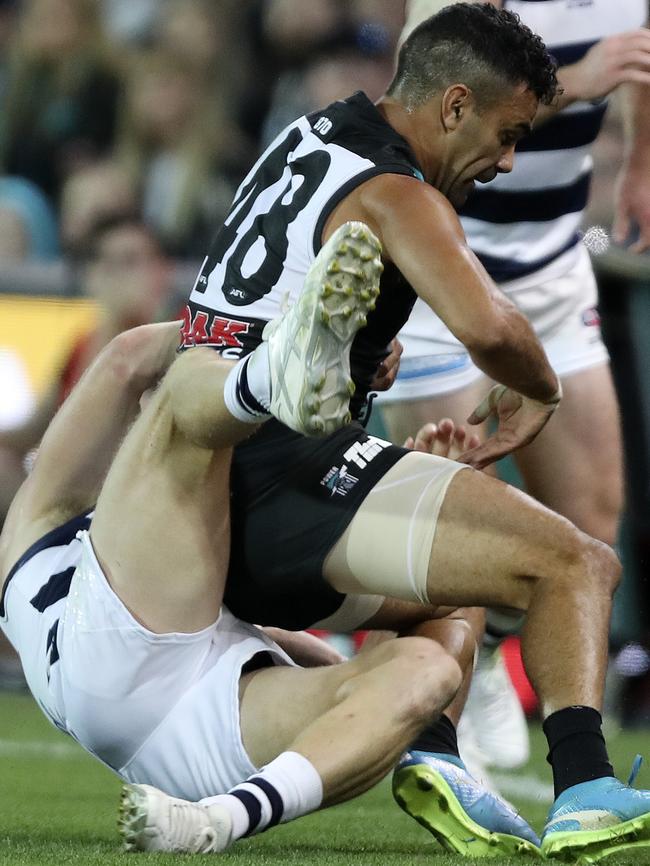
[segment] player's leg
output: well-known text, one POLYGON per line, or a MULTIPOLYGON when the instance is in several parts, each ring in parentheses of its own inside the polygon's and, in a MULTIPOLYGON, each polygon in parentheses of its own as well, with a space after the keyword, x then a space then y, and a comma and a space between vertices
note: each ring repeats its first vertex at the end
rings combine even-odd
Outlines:
POLYGON ((156 382, 171 362, 178 339, 178 323, 168 323, 140 327, 120 334, 100 353, 56 415, 43 438, 33 470, 18 492, 5 523, 0 552, 2 571, 6 572, 32 543, 53 528, 89 509, 94 505, 111 461, 126 431, 139 410, 139 400, 144 390, 156 382))
POLYGON ((268 668, 244 676, 240 684, 242 742, 253 764, 263 768, 225 794, 208 798, 192 806, 163 798, 172 808, 160 809, 162 794, 137 785, 127 789, 122 818, 123 832, 132 847, 148 850, 221 850, 237 838, 363 793, 390 771, 402 750, 430 715, 441 711, 457 690, 461 677, 457 664, 433 641, 414 638, 389 641, 341 665, 307 670, 285 667, 268 668), (207 843, 214 847, 190 847, 210 836, 199 829, 215 830, 207 843), (186 828, 191 820, 197 828, 188 836, 186 828), (173 813, 182 810, 184 820, 174 820, 173 813), (229 830, 222 832, 224 812, 229 830))
POLYGON ((130 430, 111 467, 98 500, 91 535, 101 567, 121 600, 153 631, 198 631, 214 621, 221 605, 230 550, 229 491, 232 446, 248 436, 264 416, 245 410, 253 404, 272 413, 298 432, 330 432, 346 422, 350 392, 345 374, 352 337, 365 322, 364 313, 374 305, 381 266, 378 241, 362 223, 345 223, 324 246, 308 274, 304 292, 288 313, 265 329, 265 342, 234 368, 208 347, 196 347, 176 360, 149 404, 130 430), (265 384, 266 398, 261 402, 254 395, 265 384))
POLYGON ((229 555, 229 475, 232 446, 255 428, 234 418, 224 404, 224 385, 232 366, 211 349, 197 348, 178 357, 130 430, 115 457, 98 498, 90 534, 95 553, 113 590, 140 622, 153 632, 196 632, 208 626, 218 618, 229 555))
POLYGON ((340 591, 380 592, 439 604, 492 605, 528 610, 523 640, 524 655, 531 679, 539 692, 545 713, 574 704, 600 705, 611 595, 619 577, 619 566, 612 552, 521 492, 483 474, 465 469, 456 473, 439 492, 444 497, 433 532, 430 556, 420 576, 403 574, 394 579, 379 565, 383 556, 392 556, 384 548, 381 532, 372 536, 373 554, 365 563, 356 551, 357 532, 368 533, 390 499, 393 504, 391 520, 397 534, 412 524, 415 503, 399 492, 409 489, 411 478, 427 474, 432 457, 413 453, 405 455, 371 492, 325 563, 325 577, 340 591))
MULTIPOLYGON (((473 684, 458 735, 462 753, 471 758, 474 774, 489 782, 485 764, 513 767, 524 763, 529 753, 529 740, 526 720, 518 697, 505 669, 498 641, 482 647, 478 665, 472 677, 473 684), (478 689, 481 693, 480 705, 473 697, 478 689)), ((483 398, 489 387, 489 382, 483 377, 476 378, 458 390, 446 391, 447 374, 440 373, 407 381, 413 399, 381 402, 382 416, 392 441, 400 445, 422 424, 449 416, 457 425, 462 424, 483 398)), ((424 353, 426 345, 431 353, 440 352, 444 347, 439 338, 440 326, 436 321, 433 328, 434 339, 425 340, 422 335, 413 347, 409 334, 410 320, 406 327, 404 339, 407 362, 410 347, 424 353)), ((487 436, 486 425, 468 428, 483 439, 487 436)), ((432 318, 432 313, 419 311, 415 326, 426 315, 432 318)), ((496 476, 496 467, 489 466, 486 473, 496 476)), ((396 395, 401 396, 399 374, 396 395)), ((448 456, 442 451, 434 450, 442 456, 448 456)), ((462 705, 459 697, 455 704, 462 705)))
MULTIPOLYGON (((611 549, 579 532, 567 520, 556 515, 522 493, 480 473, 464 470, 452 477, 441 509, 429 559, 420 583, 402 574, 402 593, 425 594, 432 602, 500 605, 528 611, 522 638, 524 662, 541 702, 557 798, 543 845, 550 851, 567 852, 580 850, 585 844, 595 851, 614 851, 622 842, 646 844, 650 836, 650 792, 634 791, 615 780, 601 731, 600 709, 607 656, 607 644, 611 597, 618 579, 620 567, 611 549), (558 822, 565 809, 582 816, 569 826, 558 822), (598 815, 607 814, 606 829, 598 815)), ((326 566, 326 576, 344 591, 360 584, 366 592, 400 591, 389 572, 381 570, 382 559, 396 555, 382 546, 383 533, 373 534, 371 562, 365 564, 354 556, 362 537, 349 537, 366 505, 365 501, 339 544, 335 546, 326 566)), ((371 526, 383 508, 380 499, 372 495, 382 484, 393 492, 391 518, 397 528, 391 544, 398 543, 401 526, 395 490, 425 455, 407 454, 366 497, 372 504, 371 526), (394 470, 402 464, 401 479, 394 470)), ((363 527, 368 542, 367 523, 361 520, 356 528, 363 527)))
POLYGON ((528 492, 549 507, 567 517, 582 530, 610 545, 615 545, 623 498, 622 452, 619 414, 616 396, 608 364, 601 364, 561 378, 564 394, 562 404, 538 439, 514 455, 528 492))

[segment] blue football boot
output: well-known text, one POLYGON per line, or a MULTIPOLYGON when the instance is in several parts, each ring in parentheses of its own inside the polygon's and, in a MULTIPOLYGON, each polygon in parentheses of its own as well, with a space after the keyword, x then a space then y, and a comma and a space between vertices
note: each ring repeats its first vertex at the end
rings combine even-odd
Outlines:
POLYGON ((556 800, 551 808, 543 835, 541 848, 544 856, 583 863, 594 863, 607 856, 650 847, 650 791, 631 788, 641 764, 641 757, 637 756, 627 785, 612 777, 600 778, 575 785, 565 790, 556 800))
POLYGON ((499 857, 528 854, 539 857, 539 839, 530 826, 504 801, 489 791, 471 776, 460 759, 449 755, 419 751, 406 752, 393 774, 393 794, 400 807, 432 833, 437 840, 446 850, 470 857, 499 857))

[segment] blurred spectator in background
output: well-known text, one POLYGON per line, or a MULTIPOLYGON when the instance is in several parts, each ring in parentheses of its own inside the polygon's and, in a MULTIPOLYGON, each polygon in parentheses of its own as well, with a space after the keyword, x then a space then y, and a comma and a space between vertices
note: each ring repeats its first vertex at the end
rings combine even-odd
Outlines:
POLYGON ((6 73, 6 84, 0 107, 0 165, 5 172, 26 177, 36 184, 54 203, 58 203, 61 186, 65 178, 73 169, 107 151, 113 143, 119 86, 119 78, 104 39, 99 14, 99 4, 93 0, 26 0, 22 7, 6 73))
MULTIPOLYGON (((14 493, 25 474, 23 466, 25 458, 38 444, 54 414, 81 375, 103 347, 116 335, 127 328, 154 321, 165 314, 170 292, 171 271, 155 237, 147 226, 134 217, 117 217, 98 224, 87 240, 86 255, 82 267, 82 283, 86 296, 98 302, 97 324, 91 332, 81 335, 31 414, 18 425, 0 432, 0 471, 4 466, 8 474, 0 478, 3 500, 11 501, 11 485, 14 493)), ((4 518, 3 512, 0 516, 0 526, 4 518)))
POLYGON ((136 214, 141 210, 137 188, 126 169, 113 160, 103 160, 80 169, 69 176, 62 190, 60 214, 60 230, 61 242, 64 252, 76 259, 83 253, 84 244, 95 226, 111 218, 136 214))
POLYGON ((214 79, 217 91, 217 99, 222 99, 226 94, 220 91, 220 77, 227 62, 228 55, 237 57, 238 52, 232 52, 232 37, 229 18, 220 14, 215 14, 215 6, 213 0, 164 0, 162 5, 163 13, 157 18, 153 33, 153 42, 157 47, 181 60, 198 75, 207 80, 214 79))
POLYGON ((0 177, 0 260, 2 264, 39 261, 44 262, 56 259, 59 253, 57 220, 54 211, 46 197, 32 182, 20 177, 0 177))
POLYGON ((246 131, 261 138, 264 147, 284 125, 304 113, 337 98, 347 96, 356 89, 363 89, 371 99, 378 97, 392 76, 394 47, 403 21, 403 4, 384 0, 257 0, 250 5, 247 24, 256 67, 261 65, 265 72, 255 77, 241 114, 241 121, 246 131))
POLYGON ((109 38, 123 44, 145 44, 151 37, 151 32, 161 8, 164 4, 159 0, 99 0, 104 25, 109 38))
POLYGON ((19 4, 18 0, 0 0, 0 103, 1 105, 5 93, 8 71, 8 58, 11 42, 14 37, 19 4))
POLYGON ((200 256, 211 239, 214 227, 222 221, 229 208, 240 172, 235 171, 237 148, 233 146, 236 135, 223 114, 208 81, 180 57, 160 50, 152 50, 138 55, 133 61, 127 80, 116 155, 135 184, 140 184, 144 218, 155 230, 169 253, 181 257, 200 256))

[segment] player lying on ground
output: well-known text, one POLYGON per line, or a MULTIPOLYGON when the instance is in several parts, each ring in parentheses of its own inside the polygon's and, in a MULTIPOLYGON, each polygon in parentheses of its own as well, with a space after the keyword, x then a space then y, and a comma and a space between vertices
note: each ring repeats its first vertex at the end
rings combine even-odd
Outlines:
MULTIPOLYGON (((31 688, 50 719, 124 777, 202 803, 179 802, 139 784, 126 791, 122 828, 130 846, 162 850, 221 850, 236 838, 362 792, 386 773, 429 718, 448 704, 462 681, 459 666, 433 642, 408 639, 389 642, 348 663, 315 670, 294 669, 278 646, 221 608, 229 548, 228 496, 231 447, 251 430, 233 418, 222 401, 229 365, 207 349, 196 349, 177 360, 120 445, 121 430, 136 414, 139 396, 160 368, 169 348, 169 329, 160 325, 161 342, 153 353, 143 347, 141 330, 120 336, 87 374, 48 430, 34 471, 15 499, 0 546, 3 581, 2 626, 21 654, 31 688)), ((491 589, 482 583, 447 590, 450 602, 488 601, 530 609, 527 621, 546 625, 525 629, 524 650, 544 707, 566 706, 600 688, 591 627, 570 587, 601 587, 601 572, 616 569, 612 555, 553 516, 543 512, 533 528, 546 544, 545 557, 531 557, 527 592, 505 579, 491 589), (584 677, 576 679, 573 664, 560 664, 552 642, 568 638, 567 622, 585 644, 584 677), (562 555, 569 536, 571 556, 562 555)), ((316 278, 270 338, 270 354, 290 345, 298 350, 286 359, 296 388, 289 404, 282 396, 282 381, 270 374, 269 390, 278 412, 300 430, 309 422, 315 388, 328 396, 322 419, 325 427, 344 418, 348 389, 340 364, 376 286, 375 245, 366 229, 346 226, 323 251, 318 266, 337 260, 342 247, 354 246, 367 255, 363 279, 353 273, 345 293, 353 313, 332 314, 329 325, 320 325, 325 286, 316 278)), ((555 775, 598 770, 600 778, 568 787, 554 804, 544 843, 551 854, 558 839, 573 852, 587 846, 592 859, 648 834, 650 792, 635 792, 613 779, 599 730, 556 738, 547 719, 555 775), (612 827, 591 831, 583 827, 594 816, 602 827, 604 810, 612 827)), ((435 790, 427 762, 405 760, 397 793, 426 823, 434 805, 425 794, 435 790)), ((505 487, 485 478, 484 495, 505 487)), ((411 457, 436 462, 434 456, 412 453, 411 457)), ((519 839, 518 850, 535 849, 519 839)))
MULTIPOLYGON (((231 447, 251 429, 235 420, 223 406, 223 385, 230 366, 211 350, 198 350, 177 359, 137 419, 139 397, 165 367, 177 327, 163 325, 134 330, 115 339, 86 374, 47 431, 33 471, 13 503, 1 541, 3 587, 2 626, 20 653, 31 688, 48 717, 126 779, 155 783, 166 790, 193 799, 233 789, 230 794, 203 807, 177 806, 168 813, 163 797, 147 801, 173 819, 170 826, 155 827, 154 836, 138 824, 140 788, 131 791, 136 817, 123 819, 127 837, 163 850, 220 850, 235 838, 357 794, 385 775, 426 720, 450 701, 461 682, 459 665, 432 641, 414 638, 390 642, 346 664, 308 670, 293 667, 283 650, 254 627, 239 622, 221 606, 229 547, 228 492, 231 447), (133 420, 132 426, 120 445, 122 431, 133 420)), ((345 413, 349 396, 347 389, 331 399, 331 422, 345 413)), ((341 354, 339 341, 325 348, 328 362, 341 354)))

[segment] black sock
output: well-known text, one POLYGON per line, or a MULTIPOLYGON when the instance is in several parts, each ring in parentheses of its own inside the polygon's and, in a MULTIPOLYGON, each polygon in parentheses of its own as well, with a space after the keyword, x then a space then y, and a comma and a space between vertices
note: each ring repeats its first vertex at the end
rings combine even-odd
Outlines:
POLYGON ((416 739, 410 746, 410 750, 433 752, 441 753, 459 757, 456 729, 454 725, 446 715, 442 714, 439 719, 429 725, 416 739))
POLYGON ((601 729, 602 721, 600 713, 593 708, 584 706, 570 706, 552 714, 543 722, 543 729, 549 745, 549 752, 547 759, 553 770, 555 797, 571 786, 590 780, 614 775, 601 729))

